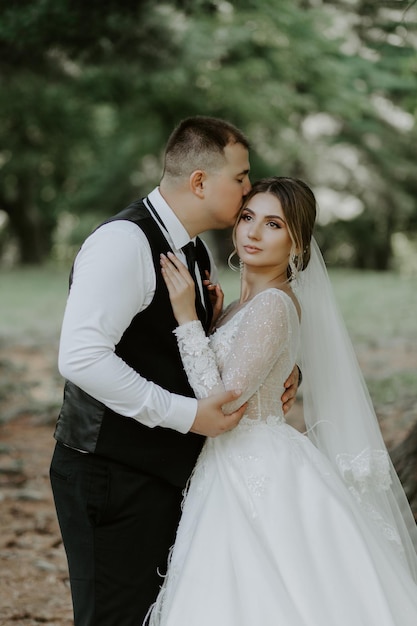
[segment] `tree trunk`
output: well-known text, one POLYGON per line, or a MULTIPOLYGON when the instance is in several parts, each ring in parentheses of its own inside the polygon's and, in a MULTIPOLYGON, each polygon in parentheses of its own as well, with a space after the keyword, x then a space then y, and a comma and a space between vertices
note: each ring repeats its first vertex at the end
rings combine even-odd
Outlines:
POLYGON ((2 206, 8 215, 10 230, 16 239, 19 252, 19 262, 26 265, 33 264, 41 264, 47 257, 50 250, 50 233, 42 214, 34 202, 34 195, 32 192, 32 181, 28 178, 24 178, 19 180, 13 199, 2 200, 2 206))
POLYGON ((36 209, 32 207, 22 207, 21 205, 11 214, 9 214, 10 222, 10 226, 17 240, 17 244, 19 249, 19 257, 20 263, 25 265, 42 263, 48 257, 49 247, 47 244, 47 234, 43 224, 42 217, 36 209))
POLYGON ((404 441, 390 451, 391 458, 405 491, 415 518, 417 522, 417 422, 404 441))

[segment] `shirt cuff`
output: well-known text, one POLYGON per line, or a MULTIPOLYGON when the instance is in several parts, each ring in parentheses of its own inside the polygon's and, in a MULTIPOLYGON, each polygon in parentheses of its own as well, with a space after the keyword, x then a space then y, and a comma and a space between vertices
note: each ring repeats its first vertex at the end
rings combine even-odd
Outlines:
POLYGON ((173 429, 184 434, 189 432, 195 419, 197 413, 198 403, 197 399, 193 398, 189 398, 176 394, 172 394, 172 403, 168 417, 160 424, 160 426, 173 429))

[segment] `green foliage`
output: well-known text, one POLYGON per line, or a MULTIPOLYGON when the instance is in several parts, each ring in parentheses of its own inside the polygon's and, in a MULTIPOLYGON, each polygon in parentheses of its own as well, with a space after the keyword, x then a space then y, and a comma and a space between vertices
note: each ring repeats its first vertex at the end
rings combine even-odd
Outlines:
POLYGON ((65 268, 59 268, 48 265, 41 268, 37 267, 14 268, 0 271, 0 292, 8 296, 3 298, 0 316, 0 340, 19 341, 27 342, 58 338, 68 292, 68 278, 70 265, 65 268))
MULTIPOLYGON (((310 0, 250 0, 140 1, 22 0, 18 2, 0 1, 0 208, 7 213, 10 227, 19 243, 21 260, 28 263, 42 260, 50 252, 61 213, 109 215, 157 183, 161 172, 161 150, 174 125, 186 115, 203 114, 225 117, 240 126, 251 139, 253 178, 276 173, 305 177, 312 185, 347 192, 360 199, 365 210, 350 230, 350 243, 355 249, 354 261, 360 264, 364 249, 372 248, 365 266, 387 268, 391 257, 391 233, 417 227, 415 160, 416 70, 415 38, 417 17, 415 8, 403 2, 374 3, 363 0, 316 1, 310 0), (332 130, 320 128, 319 120, 324 112, 332 130), (355 164, 346 164, 345 151, 355 151, 355 164)), ((327 225, 329 249, 334 225, 327 225)))

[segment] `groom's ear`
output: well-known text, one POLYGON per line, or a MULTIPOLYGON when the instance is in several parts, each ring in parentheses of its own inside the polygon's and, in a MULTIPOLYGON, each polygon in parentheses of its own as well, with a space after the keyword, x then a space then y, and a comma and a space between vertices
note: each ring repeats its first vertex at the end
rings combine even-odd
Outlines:
POLYGON ((189 179, 189 183, 191 191, 200 198, 204 197, 205 186, 205 182, 207 177, 205 172, 202 170, 196 170, 191 173, 189 179))

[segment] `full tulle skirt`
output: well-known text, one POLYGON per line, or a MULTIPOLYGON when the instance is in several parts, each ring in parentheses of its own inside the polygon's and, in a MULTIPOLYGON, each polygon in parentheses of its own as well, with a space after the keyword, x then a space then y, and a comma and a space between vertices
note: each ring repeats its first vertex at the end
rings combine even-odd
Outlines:
POLYGON ((156 626, 417 626, 417 587, 401 557, 401 550, 394 540, 387 540, 363 512, 343 482, 324 457, 306 437, 282 421, 272 418, 269 423, 243 423, 231 432, 206 442, 192 477, 184 503, 182 518, 166 575, 149 623, 156 626))

